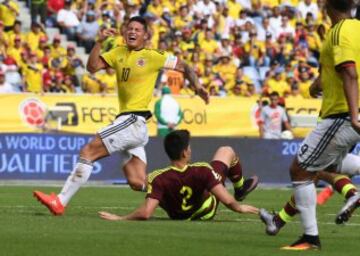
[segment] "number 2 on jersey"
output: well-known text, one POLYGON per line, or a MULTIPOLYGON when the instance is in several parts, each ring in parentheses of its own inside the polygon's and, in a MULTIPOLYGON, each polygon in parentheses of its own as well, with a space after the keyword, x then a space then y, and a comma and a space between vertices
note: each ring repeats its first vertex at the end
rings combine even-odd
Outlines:
POLYGON ((187 186, 184 186, 180 189, 180 193, 183 197, 182 204, 181 206, 183 211, 187 211, 191 209, 193 207, 192 205, 188 205, 188 201, 191 197, 193 192, 191 188, 187 186))

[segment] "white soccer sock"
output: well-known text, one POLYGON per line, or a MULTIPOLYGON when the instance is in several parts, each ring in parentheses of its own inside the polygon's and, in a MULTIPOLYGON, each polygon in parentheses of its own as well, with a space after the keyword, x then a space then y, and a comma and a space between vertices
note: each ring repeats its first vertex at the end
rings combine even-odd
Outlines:
POLYGON ((308 182, 293 183, 294 187, 294 194, 296 206, 300 213, 301 222, 304 230, 304 233, 308 235, 316 236, 319 234, 318 231, 316 216, 316 191, 314 183, 307 181, 308 182))
POLYGON ((70 200, 77 191, 78 191, 82 184, 86 183, 90 176, 93 169, 93 165, 92 163, 88 161, 83 159, 79 159, 78 163, 76 164, 74 169, 68 177, 61 191, 58 195, 60 201, 65 207, 69 202, 70 200))
POLYGON ((360 174, 360 156, 351 154, 347 154, 340 166, 340 173, 352 176, 360 174))

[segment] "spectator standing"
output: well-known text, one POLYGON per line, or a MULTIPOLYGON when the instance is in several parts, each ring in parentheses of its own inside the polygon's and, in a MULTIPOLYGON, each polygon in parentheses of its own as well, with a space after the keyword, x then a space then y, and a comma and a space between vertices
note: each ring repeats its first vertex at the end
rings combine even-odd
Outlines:
POLYGON ((12 30, 17 17, 19 16, 19 7, 16 1, 10 0, 4 0, 0 5, 0 20, 3 22, 4 26, 4 31, 7 32, 12 30))
POLYGON ((112 94, 116 93, 116 84, 117 82, 116 77, 115 70, 109 67, 107 69, 106 67, 105 73, 98 73, 95 75, 98 80, 99 81, 101 82, 103 90, 101 91, 108 94, 112 94))
POLYGON ((0 93, 12 93, 16 92, 16 91, 10 83, 6 82, 5 78, 5 74, 1 69, 0 71, 0 93))
POLYGON ((229 9, 228 10, 230 16, 233 20, 237 19, 240 12, 243 6, 238 2, 240 1, 234 0, 229 0, 228 2, 227 0, 227 5, 225 9, 229 9))
POLYGON ((269 20, 270 24, 270 27, 275 31, 277 31, 281 26, 281 21, 282 19, 280 9, 278 6, 276 6, 272 8, 272 13, 269 20))
POLYGON ((211 29, 207 29, 205 34, 205 38, 201 41, 199 41, 199 43, 204 53, 215 54, 219 52, 219 50, 218 43, 214 40, 214 36, 212 31, 211 29))
POLYGON ((57 22, 57 15, 60 10, 64 8, 65 1, 63 0, 47 0, 47 10, 48 14, 47 16, 46 25, 51 27, 56 26, 57 22))
POLYGON ((207 0, 201 0, 203 1, 198 1, 194 7, 195 15, 200 18, 205 18, 212 17, 212 16, 216 11, 216 6, 213 1, 207 0))
POLYGON ((20 66, 22 62, 21 53, 25 50, 22 45, 22 41, 20 36, 18 34, 16 37, 15 35, 13 46, 9 47, 7 50, 7 55, 15 60, 18 66, 20 66))
POLYGON ((257 33, 257 39, 263 42, 267 40, 268 35, 270 35, 271 42, 272 41, 274 41, 274 37, 275 33, 274 29, 270 26, 270 21, 268 17, 264 17, 262 21, 261 25, 257 25, 257 29, 256 27, 257 33))
POLYGON ((43 88, 42 77, 43 69, 42 65, 38 62, 38 60, 36 52, 30 52, 29 61, 29 63, 27 64, 23 73, 26 87, 26 91, 31 92, 37 92, 35 93, 43 92, 43 88))
POLYGON ((235 76, 237 69, 237 68, 233 63, 230 56, 228 55, 224 55, 219 58, 219 62, 214 68, 214 72, 218 74, 221 79, 224 83, 224 86, 227 91, 229 91, 233 85, 233 80, 235 76))
POLYGON ((231 56, 233 51, 233 49, 231 45, 230 38, 229 34, 223 34, 221 38, 221 40, 219 44, 219 48, 220 56, 225 55, 231 56))
POLYGON ((51 57, 54 58, 58 58, 62 57, 66 55, 66 50, 65 48, 61 46, 61 36, 59 35, 55 35, 53 39, 53 42, 50 46, 51 52, 51 57))
POLYGON ((248 63, 246 63, 250 66, 256 67, 261 64, 265 66, 269 66, 270 64, 270 60, 269 58, 265 58, 263 50, 263 45, 257 38, 257 32, 254 30, 250 32, 249 37, 249 41, 244 45, 244 49, 247 57, 248 63))
POLYGON ((64 73, 65 74, 71 76, 72 80, 77 88, 78 88, 81 80, 81 77, 84 73, 84 65, 81 59, 76 53, 76 49, 74 45, 73 44, 69 44, 66 50, 66 54, 63 59, 63 65, 62 69, 64 73))
POLYGON ((91 11, 87 11, 86 15, 85 20, 82 21, 77 30, 77 34, 80 44, 84 47, 87 54, 90 53, 90 52, 93 47, 95 43, 95 39, 99 29, 99 25, 97 21, 96 20, 96 14, 94 11, 90 10, 91 11))
POLYGON ((14 40, 16 36, 19 36, 24 43, 25 39, 25 36, 23 32, 22 31, 22 22, 18 20, 16 20, 14 24, 14 26, 12 30, 8 32, 7 33, 7 39, 8 47, 10 47, 14 46, 14 40))
POLYGON ((39 47, 40 38, 46 35, 43 30, 43 29, 39 23, 35 22, 31 23, 31 31, 26 34, 26 42, 31 51, 36 51, 39 47))
POLYGON ((301 18, 305 20, 308 13, 311 13, 314 19, 316 20, 319 12, 319 9, 317 3, 311 0, 303 0, 305 1, 300 1, 297 7, 297 9, 301 18))
POLYGON ((288 83, 286 81, 283 76, 282 69, 278 68, 274 71, 269 71, 268 76, 269 77, 265 79, 263 88, 265 95, 267 95, 273 92, 276 92, 282 96, 286 95, 285 94, 290 92, 290 88, 288 83))
POLYGON ((103 87, 98 79, 94 74, 87 73, 83 75, 81 85, 82 83, 82 88, 83 92, 88 93, 94 94, 97 93, 102 93, 104 88, 103 87))
POLYGON ((309 72, 308 72, 305 70, 303 70, 299 75, 299 79, 298 84, 300 92, 303 98, 311 98, 309 91, 309 89, 313 81, 310 78, 309 72))
POLYGON ((160 99, 155 102, 155 108, 154 112, 157 120, 157 136, 165 137, 167 134, 176 129, 176 126, 180 123, 183 118, 183 113, 179 104, 171 95, 171 92, 169 87, 166 86, 162 88, 162 95, 160 99))
POLYGON ((236 19, 235 23, 237 27, 239 27, 243 29, 245 28, 245 25, 247 22, 251 22, 249 23, 254 24, 254 22, 251 17, 248 17, 248 11, 246 10, 241 10, 239 14, 239 15, 238 19, 236 19))
POLYGON ((294 38, 295 34, 295 28, 291 26, 290 22, 289 24, 289 20, 288 16, 284 15, 281 19, 281 24, 276 31, 276 38, 278 38, 281 36, 289 37, 294 38))
POLYGON ((191 18, 189 14, 189 10, 187 5, 183 5, 180 7, 179 14, 180 15, 175 16, 174 19, 174 27, 178 30, 179 30, 184 27, 189 25, 191 21, 191 18))
POLYGON ((19 72, 19 69, 14 59, 10 57, 6 57, 4 61, 4 65, 2 67, 5 73, 5 81, 10 84, 11 84, 14 91, 18 92, 23 91, 23 83, 22 78, 19 72))
POLYGON ((76 29, 80 22, 75 11, 71 9, 72 1, 70 0, 65 0, 64 7, 64 8, 59 11, 57 17, 57 21, 58 25, 61 29, 67 36, 68 40, 74 40, 76 35, 76 29))
POLYGON ((45 25, 46 18, 47 4, 45 0, 31 0, 30 3, 30 7, 31 21, 33 22, 37 22, 37 16, 41 17, 40 18, 40 23, 41 21, 42 25, 45 25))

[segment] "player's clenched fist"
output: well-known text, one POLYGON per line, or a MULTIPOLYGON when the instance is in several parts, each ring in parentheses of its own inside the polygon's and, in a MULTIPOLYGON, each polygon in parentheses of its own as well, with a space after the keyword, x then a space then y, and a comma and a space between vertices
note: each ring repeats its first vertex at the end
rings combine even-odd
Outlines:
POLYGON ((98 36, 98 42, 102 43, 103 42, 109 37, 113 37, 117 35, 118 35, 118 31, 116 29, 112 28, 107 28, 109 29, 103 29, 99 31, 98 36))

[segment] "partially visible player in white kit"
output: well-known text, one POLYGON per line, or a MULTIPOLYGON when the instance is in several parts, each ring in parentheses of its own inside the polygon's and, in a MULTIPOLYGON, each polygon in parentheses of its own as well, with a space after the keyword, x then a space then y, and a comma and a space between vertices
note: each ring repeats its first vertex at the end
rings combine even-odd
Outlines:
POLYGON ((284 124, 286 130, 290 131, 291 127, 287 116, 284 108, 278 104, 279 102, 279 93, 275 91, 270 94, 270 104, 262 107, 260 117, 259 127, 260 137, 266 139, 280 139, 282 132, 282 125, 284 124))

